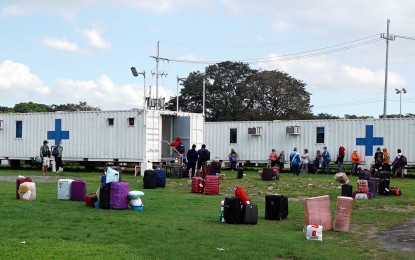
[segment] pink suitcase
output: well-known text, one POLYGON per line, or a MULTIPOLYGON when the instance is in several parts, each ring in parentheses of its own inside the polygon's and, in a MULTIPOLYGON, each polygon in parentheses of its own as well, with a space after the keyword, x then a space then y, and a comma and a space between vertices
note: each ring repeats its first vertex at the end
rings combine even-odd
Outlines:
POLYGON ((204 182, 202 178, 200 177, 193 177, 192 180, 192 188, 191 192, 194 193, 203 193, 204 191, 204 182))
POLYGON ((71 200, 79 201, 83 201, 85 200, 86 192, 86 182, 82 180, 74 180, 71 184, 71 200))

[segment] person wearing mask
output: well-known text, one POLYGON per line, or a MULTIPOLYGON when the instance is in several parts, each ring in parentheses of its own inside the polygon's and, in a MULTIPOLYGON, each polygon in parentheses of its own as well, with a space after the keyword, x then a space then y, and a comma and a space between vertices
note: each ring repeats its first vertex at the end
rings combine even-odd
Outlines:
POLYGON ((357 149, 354 149, 354 150, 351 156, 352 160, 352 165, 351 174, 353 175, 357 175, 357 170, 360 163, 360 157, 357 151, 357 149))
POLYGON ((304 149, 304 152, 302 156, 301 157, 301 173, 304 174, 308 174, 308 164, 309 162, 308 157, 309 157, 308 153, 308 149, 304 149))
POLYGON ((61 140, 55 147, 52 152, 52 154, 54 157, 55 158, 55 162, 56 172, 59 172, 61 168, 63 172, 63 162, 62 158, 63 150, 63 144, 61 140))
POLYGON ((331 158, 329 151, 328 152, 327 147, 325 147, 323 148, 322 159, 323 157, 322 165, 322 169, 323 173, 324 173, 328 174, 329 172, 329 165, 331 158))

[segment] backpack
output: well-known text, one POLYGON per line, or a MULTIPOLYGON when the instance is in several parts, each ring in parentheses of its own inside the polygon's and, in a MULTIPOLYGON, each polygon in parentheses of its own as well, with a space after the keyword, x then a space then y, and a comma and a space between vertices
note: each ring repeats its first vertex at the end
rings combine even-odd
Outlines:
POLYGON ((205 148, 203 155, 203 161, 207 161, 210 160, 210 151, 206 149, 205 148))
POLYGON ((57 156, 59 155, 59 151, 58 146, 55 146, 52 151, 52 156, 56 157, 57 156))
POLYGON ((406 166, 407 164, 407 158, 403 155, 401 155, 400 158, 400 165, 402 166, 406 166))
POLYGON ((237 162, 236 156, 232 156, 231 155, 230 160, 232 163, 237 162))
POLYGON ((185 147, 183 143, 181 141, 181 144, 180 142, 176 148, 176 150, 180 153, 184 153, 185 151, 185 147))

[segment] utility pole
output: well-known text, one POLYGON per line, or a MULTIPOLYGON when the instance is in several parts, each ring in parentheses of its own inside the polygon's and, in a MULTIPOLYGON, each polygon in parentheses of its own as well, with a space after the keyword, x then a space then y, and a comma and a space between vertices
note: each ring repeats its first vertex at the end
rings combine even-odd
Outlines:
POLYGON ((390 19, 387 19, 387 31, 386 35, 384 34, 381 35, 381 38, 386 39, 386 58, 385 73, 385 77, 384 96, 384 103, 383 114, 383 118, 386 118, 387 110, 387 92, 388 74, 388 54, 389 44, 389 40, 394 40, 394 36, 393 36, 389 34, 389 29, 390 19))
MULTIPOLYGON (((160 77, 159 68, 159 61, 162 60, 169 61, 169 60, 164 58, 160 58, 159 53, 159 41, 157 41, 157 56, 150 56, 150 57, 155 59, 156 61, 156 73, 155 71, 156 79, 156 97, 155 95, 156 104, 155 109, 159 109, 160 107, 161 100, 159 97, 158 85, 159 75, 160 77)), ((162 73, 160 74, 163 76, 167 75, 168 74, 162 73)), ((151 95, 150 97, 150 102, 151 100, 151 95)))

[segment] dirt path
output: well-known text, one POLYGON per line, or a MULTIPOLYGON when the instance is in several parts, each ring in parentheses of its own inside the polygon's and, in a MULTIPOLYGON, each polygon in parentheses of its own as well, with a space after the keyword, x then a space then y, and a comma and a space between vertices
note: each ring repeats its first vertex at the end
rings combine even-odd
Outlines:
POLYGON ((393 227, 389 230, 378 234, 378 238, 382 241, 381 244, 385 249, 396 251, 405 251, 411 253, 415 258, 415 219, 412 219, 398 226, 393 227))

